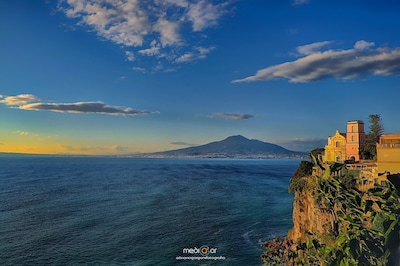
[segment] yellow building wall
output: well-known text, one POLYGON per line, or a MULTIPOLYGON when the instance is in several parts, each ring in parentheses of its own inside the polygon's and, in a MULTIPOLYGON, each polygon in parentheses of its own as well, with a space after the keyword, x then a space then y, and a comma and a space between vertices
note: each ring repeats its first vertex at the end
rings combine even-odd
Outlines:
POLYGON ((337 129, 336 134, 328 138, 328 143, 325 147, 325 154, 324 161, 329 162, 342 162, 347 159, 346 158, 346 139, 337 129))
POLYGON ((382 135, 380 138, 380 142, 376 145, 377 151, 377 155, 378 173, 382 173, 386 171, 392 174, 400 173, 400 134, 389 134, 387 135, 382 135))
POLYGON ((377 155, 378 173, 382 173, 386 171, 390 172, 390 174, 393 174, 400 173, 400 147, 396 148, 386 147, 378 147, 380 146, 378 143, 377 148, 377 155))

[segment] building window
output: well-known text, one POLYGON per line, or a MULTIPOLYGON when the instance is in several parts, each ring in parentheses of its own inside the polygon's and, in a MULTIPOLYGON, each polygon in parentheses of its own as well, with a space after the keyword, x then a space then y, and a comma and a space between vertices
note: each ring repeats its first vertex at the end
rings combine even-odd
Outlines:
POLYGON ((351 140, 353 143, 354 139, 354 136, 351 136, 351 140))
POLYGON ((354 132, 354 126, 351 126, 351 132, 354 132))
POLYGON ((335 146, 338 147, 336 148, 340 147, 340 143, 338 142, 337 141, 335 146))

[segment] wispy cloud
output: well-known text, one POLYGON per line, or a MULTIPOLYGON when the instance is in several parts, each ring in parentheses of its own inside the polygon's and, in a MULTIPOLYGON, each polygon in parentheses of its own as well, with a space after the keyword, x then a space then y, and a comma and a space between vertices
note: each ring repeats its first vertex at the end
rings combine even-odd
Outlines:
POLYGON ((78 146, 62 144, 58 144, 57 146, 58 150, 62 150, 61 151, 60 153, 67 154, 118 154, 116 153, 123 154, 129 151, 127 147, 123 147, 116 145, 110 146, 112 147, 89 146, 78 146))
POLYGON ((400 74, 400 47, 393 48, 383 47, 372 49, 374 43, 361 40, 355 43, 353 48, 345 50, 337 50, 315 51, 316 48, 321 48, 331 42, 321 42, 299 47, 296 50, 302 52, 305 56, 293 61, 271 66, 257 71, 255 75, 232 81, 233 83, 242 82, 246 82, 265 81, 277 79, 287 79, 292 83, 311 82, 329 78, 333 78, 347 80, 365 77, 369 75, 382 76, 396 75, 400 74))
POLYGON ((318 42, 301 46, 298 46, 296 49, 300 54, 305 55, 313 54, 314 53, 321 49, 321 48, 330 44, 334 42, 332 41, 321 41, 323 42, 318 42))
POLYGON ((143 49, 138 51, 139 54, 145 56, 155 56, 162 57, 163 55, 161 53, 161 46, 154 41, 153 41, 150 48, 143 49))
POLYGON ((296 139, 283 140, 279 140, 274 142, 290 150, 299 151, 303 151, 308 152, 316 148, 324 148, 324 147, 327 143, 327 139, 325 138, 294 138, 296 139))
POLYGON ((128 61, 135 61, 135 57, 133 53, 134 52, 128 51, 126 51, 125 54, 128 61))
MULTIPOLYGON (((235 0, 224 1, 202 0, 152 0, 148 1, 140 0, 131 1, 131 0, 108 1, 100 0, 59 0, 59 10, 82 27, 86 26, 100 37, 130 49, 126 54, 128 60, 141 56, 154 56, 170 63, 183 63, 185 60, 177 60, 186 54, 199 54, 193 47, 193 40, 197 43, 204 38, 205 30, 217 26, 220 18, 229 12, 230 6, 235 0)), ((197 56, 196 59, 204 59, 206 54, 202 56, 197 56)))
POLYGON ((248 114, 230 113, 215 113, 208 117, 212 118, 219 117, 226 119, 240 120, 245 119, 249 119, 254 117, 254 115, 248 114))
POLYGON ((13 132, 13 133, 18 135, 22 137, 28 137, 26 136, 38 138, 39 137, 43 138, 43 137, 36 133, 32 132, 25 131, 21 130, 20 130, 13 132))
POLYGON ((146 115, 151 114, 151 112, 145 111, 141 111, 135 110, 131 108, 127 108, 118 106, 113 106, 107 105, 102 102, 78 102, 74 103, 33 103, 19 106, 20 109, 27 110, 46 110, 58 112, 84 113, 108 114, 119 115, 146 115))
POLYGON ((133 67, 132 70, 144 73, 146 73, 146 69, 145 68, 137 67, 133 67))
POLYGON ((311 1, 309 0, 293 0, 293 5, 298 6, 305 5, 309 3, 311 1))
POLYGON ((48 103, 40 102, 39 98, 33 95, 29 94, 23 94, 15 96, 9 96, 0 101, 1 103, 5 103, 7 105, 16 106, 20 109, 25 110, 36 110, 34 111, 44 110, 58 112, 83 113, 103 114, 116 115, 124 115, 137 116, 144 115, 157 114, 158 112, 143 111, 135 110, 129 107, 115 106, 108 105, 102 102, 86 102, 64 103, 48 103))
POLYGON ((25 136, 29 135, 29 132, 23 131, 18 131, 17 133, 21 136, 25 136))
POLYGON ((114 145, 110 147, 111 151, 116 152, 126 152, 128 149, 129 148, 117 145, 114 145))
POLYGON ((176 58, 175 62, 180 63, 185 63, 202 59, 206 58, 206 56, 216 47, 207 47, 209 48, 201 47, 194 47, 193 51, 185 53, 177 58, 176 58))
POLYGON ((186 146, 195 146, 198 144, 193 144, 186 142, 179 141, 176 141, 169 143, 173 145, 186 146))

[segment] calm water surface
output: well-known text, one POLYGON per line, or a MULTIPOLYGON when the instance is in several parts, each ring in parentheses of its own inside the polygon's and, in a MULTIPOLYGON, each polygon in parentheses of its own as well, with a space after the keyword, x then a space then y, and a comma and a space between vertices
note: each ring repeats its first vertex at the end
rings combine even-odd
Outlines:
POLYGON ((299 160, 246 160, 224 159, 148 159, 81 157, 3 156, 0 161, 0 265, 262 265, 259 255, 264 251, 260 243, 275 236, 284 235, 291 226, 293 195, 287 193, 290 178, 299 164, 299 160), (177 260, 179 256, 204 256, 200 254, 184 254, 182 249, 207 247, 215 252, 208 256, 224 256, 224 260, 204 260, 199 261, 177 260))

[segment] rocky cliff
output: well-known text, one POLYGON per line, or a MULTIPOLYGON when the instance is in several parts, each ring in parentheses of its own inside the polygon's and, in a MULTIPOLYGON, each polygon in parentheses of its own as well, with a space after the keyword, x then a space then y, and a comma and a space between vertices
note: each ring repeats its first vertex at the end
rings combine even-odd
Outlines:
POLYGON ((288 233, 285 239, 275 239, 265 243, 265 252, 260 256, 267 265, 399 265, 400 257, 400 199, 398 190, 391 181, 362 193, 354 187, 354 176, 342 165, 332 165, 324 176, 311 176, 312 167, 318 165, 303 161, 292 178, 289 190, 294 192, 293 219, 294 226, 288 233))
POLYGON ((334 230, 334 218, 333 214, 324 208, 320 208, 319 203, 316 202, 314 196, 311 191, 307 190, 297 190, 294 195, 293 214, 293 227, 288 233, 287 238, 293 240, 301 239, 304 241, 309 237, 307 236, 312 234, 316 235, 322 235, 327 232, 330 232, 334 230))

